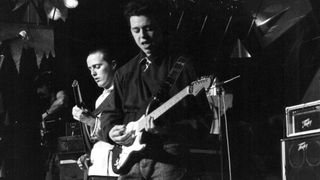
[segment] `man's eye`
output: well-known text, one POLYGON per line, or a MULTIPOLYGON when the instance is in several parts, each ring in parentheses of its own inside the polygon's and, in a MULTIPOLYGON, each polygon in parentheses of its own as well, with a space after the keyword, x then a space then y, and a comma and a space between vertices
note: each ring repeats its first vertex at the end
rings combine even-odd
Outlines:
POLYGON ((153 28, 151 27, 146 27, 145 30, 148 31, 153 31, 153 28))
POLYGON ((94 65, 93 67, 94 69, 98 69, 102 66, 100 65, 94 65))
POLYGON ((138 28, 134 28, 133 27, 132 32, 137 33, 139 33, 139 29, 138 28))

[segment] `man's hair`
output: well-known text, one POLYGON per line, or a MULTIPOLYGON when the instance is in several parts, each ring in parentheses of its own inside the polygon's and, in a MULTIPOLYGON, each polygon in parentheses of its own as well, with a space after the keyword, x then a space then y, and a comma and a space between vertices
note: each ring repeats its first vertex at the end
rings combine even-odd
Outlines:
POLYGON ((103 56, 103 60, 107 62, 108 64, 112 64, 117 62, 116 61, 111 53, 108 49, 104 48, 99 48, 95 49, 89 52, 89 55, 97 53, 101 53, 103 56))
POLYGON ((130 17, 135 16, 140 16, 142 15, 153 18, 161 27, 164 31, 167 28, 168 24, 169 16, 168 5, 165 0, 159 1, 161 0, 132 0, 125 6, 124 15, 127 20, 129 24, 130 20, 130 17))

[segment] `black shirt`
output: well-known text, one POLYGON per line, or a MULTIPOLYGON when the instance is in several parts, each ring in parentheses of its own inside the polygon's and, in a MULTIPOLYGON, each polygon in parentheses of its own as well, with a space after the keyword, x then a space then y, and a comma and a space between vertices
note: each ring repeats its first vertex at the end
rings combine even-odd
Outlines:
MULTIPOLYGON (((126 124, 129 122, 138 120, 145 112, 145 110, 152 97, 159 91, 159 88, 167 76, 178 56, 169 56, 165 54, 155 57, 148 57, 151 63, 146 70, 142 61, 146 56, 141 52, 118 70, 115 74, 114 81, 114 92, 111 97, 113 106, 111 106, 102 113, 101 120, 102 136, 105 141, 113 143, 108 136, 110 129, 117 124, 126 124)), ((209 133, 210 121, 206 116, 211 113, 204 92, 196 97, 192 96, 188 96, 181 101, 163 115, 155 123, 166 130, 159 135, 153 135, 146 133, 147 144, 153 144, 149 147, 155 146, 160 147, 171 154, 179 154, 188 148, 184 148, 198 138, 202 138, 198 134, 205 134, 209 133)), ((172 87, 169 92, 169 97, 173 96, 196 79, 195 72, 189 60, 185 66, 177 81, 172 87)))

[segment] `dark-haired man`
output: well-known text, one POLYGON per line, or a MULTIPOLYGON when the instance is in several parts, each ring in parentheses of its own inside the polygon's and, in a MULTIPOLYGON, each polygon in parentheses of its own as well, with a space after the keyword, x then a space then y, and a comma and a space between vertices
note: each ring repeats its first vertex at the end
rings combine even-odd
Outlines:
POLYGON ((88 169, 89 180, 97 180, 95 179, 104 180, 109 180, 116 179, 117 175, 112 170, 111 165, 111 161, 110 156, 113 145, 99 140, 100 126, 100 112, 104 106, 108 106, 110 97, 109 95, 113 90, 113 81, 114 73, 116 69, 116 64, 115 60, 111 57, 109 52, 104 49, 98 49, 89 53, 87 60, 87 65, 92 77, 95 81, 99 88, 103 88, 103 92, 96 101, 95 107, 98 109, 93 113, 88 113, 88 110, 75 106, 73 108, 72 112, 74 119, 78 120, 86 124, 91 127, 90 135, 89 135, 92 140, 96 142, 93 147, 91 151, 90 155, 86 154, 80 157, 77 162, 81 170, 82 169, 88 169))
MULTIPOLYGON (((137 120, 143 116, 147 105, 151 100, 153 96, 157 94, 159 90, 178 57, 187 58, 176 52, 170 52, 167 36, 167 27, 166 22, 168 15, 167 11, 168 7, 157 1, 152 0, 148 1, 131 1, 126 7, 125 15, 129 23, 131 32, 136 44, 141 49, 140 53, 123 66, 116 72, 114 82, 115 86, 112 98, 113 107, 104 111, 101 118, 105 141, 124 146, 131 146, 136 137, 131 131, 126 131, 126 124, 137 120)), ((196 138, 200 138, 199 132, 208 133, 205 115, 210 112, 205 96, 199 97, 186 97, 180 102, 163 115, 155 122, 150 119, 146 119, 145 128, 145 132, 142 137, 147 146, 139 152, 139 158, 134 159, 128 159, 132 165, 127 171, 121 173, 119 179, 137 179, 178 180, 187 178, 186 157, 188 153, 188 147, 196 138)), ((196 79, 195 71, 188 60, 176 81, 169 90, 165 91, 161 96, 166 97, 171 97, 177 93, 196 79)))

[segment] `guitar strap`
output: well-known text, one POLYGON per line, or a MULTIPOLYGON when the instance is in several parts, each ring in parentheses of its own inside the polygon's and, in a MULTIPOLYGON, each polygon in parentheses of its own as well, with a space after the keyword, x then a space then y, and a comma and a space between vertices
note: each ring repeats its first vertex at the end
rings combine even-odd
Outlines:
MULTIPOLYGON (((103 111, 108 104, 108 102, 111 97, 109 94, 92 113, 93 116, 95 117, 103 111)), ((109 92, 112 93, 112 92, 113 91, 109 92)))
MULTIPOLYGON (((91 150, 93 146, 93 142, 90 137, 90 135, 88 131, 88 127, 87 125, 82 123, 81 128, 82 126, 83 139, 85 144, 86 152, 89 153, 90 153, 91 150)), ((104 108, 108 105, 108 102, 111 96, 109 94, 103 101, 91 114, 94 118, 95 117, 102 112, 104 108)))
POLYGON ((85 148, 85 152, 90 154, 91 150, 93 145, 91 141, 88 133, 87 132, 87 128, 88 128, 86 124, 82 123, 81 124, 81 131, 84 144, 85 148))
POLYGON ((160 88, 155 97, 159 100, 163 102, 167 99, 168 99, 168 93, 172 87, 176 82, 181 73, 184 68, 185 64, 186 64, 188 59, 182 56, 179 56, 179 57, 169 72, 169 73, 165 81, 161 84, 160 88))

